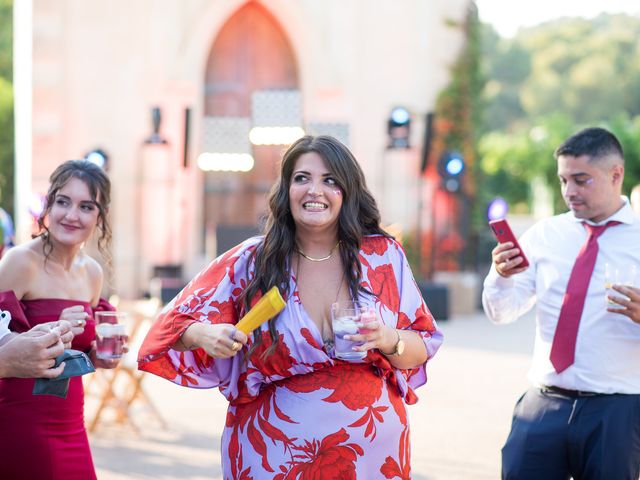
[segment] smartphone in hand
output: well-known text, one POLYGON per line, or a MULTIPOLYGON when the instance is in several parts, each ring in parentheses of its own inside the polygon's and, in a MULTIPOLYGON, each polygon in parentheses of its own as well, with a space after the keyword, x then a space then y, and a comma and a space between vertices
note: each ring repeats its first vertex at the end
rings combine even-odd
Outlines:
POLYGON ((519 256, 521 256, 523 260, 517 267, 528 267, 529 263, 521 247, 520 246, 516 237, 513 233, 506 219, 490 220, 489 225, 499 243, 513 242, 514 247, 520 250, 519 256))

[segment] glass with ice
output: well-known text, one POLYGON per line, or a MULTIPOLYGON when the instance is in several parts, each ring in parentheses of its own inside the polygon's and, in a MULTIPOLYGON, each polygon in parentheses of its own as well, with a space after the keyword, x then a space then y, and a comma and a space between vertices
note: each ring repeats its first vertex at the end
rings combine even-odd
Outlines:
POLYGON ((367 356, 367 352, 354 351, 353 347, 360 346, 365 342, 356 342, 345 339, 345 335, 353 335, 366 332, 366 324, 376 320, 375 313, 371 310, 361 306, 356 302, 337 302, 332 305, 331 309, 332 325, 334 337, 335 355, 338 359, 353 361, 360 360, 367 356))
POLYGON ((105 311, 95 312, 96 328, 96 356, 100 359, 118 359, 122 357, 127 338, 125 330, 125 322, 128 315, 123 312, 105 311))
POLYGON ((637 280, 637 268, 635 264, 628 264, 619 266, 609 263, 605 263, 605 294, 606 304, 608 308, 619 309, 624 309, 625 307, 609 299, 609 296, 627 298, 621 293, 612 288, 613 285, 632 286, 636 286, 637 280))

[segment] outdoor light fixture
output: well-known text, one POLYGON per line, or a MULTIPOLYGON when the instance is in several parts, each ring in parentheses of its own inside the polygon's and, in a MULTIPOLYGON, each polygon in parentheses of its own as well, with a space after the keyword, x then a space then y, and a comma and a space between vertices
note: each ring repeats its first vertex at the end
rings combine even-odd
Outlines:
POLYGON ((151 112, 152 114, 152 133, 150 137, 145 140, 145 144, 166 144, 167 142, 160 133, 161 118, 161 109, 158 107, 153 107, 151 112))
POLYGON ((461 178, 465 168, 465 164, 464 159, 459 152, 451 151, 445 151, 440 158, 438 165, 438 171, 442 179, 442 184, 444 189, 452 193, 458 193, 461 189, 462 185, 461 178))
POLYGON ((290 145, 298 139, 305 135, 305 131, 300 127, 253 127, 250 131, 249 136, 250 142, 254 145, 290 145))
POLYGON ((88 161, 98 166, 104 170, 107 170, 109 157, 104 150, 98 148, 90 151, 84 156, 84 160, 88 161))
POLYGON ((242 153, 214 153, 206 152, 199 155, 197 159, 197 164, 200 169, 204 171, 249 172, 254 166, 254 159, 250 154, 242 153))
POLYGON ((504 198, 500 197, 495 197, 488 205, 487 212, 487 216, 488 220, 495 220, 505 218, 508 211, 508 204, 504 198))
POLYGON ((388 148, 392 149, 409 148, 409 142, 411 118, 410 112, 405 107, 396 107, 392 109, 388 122, 388 148))

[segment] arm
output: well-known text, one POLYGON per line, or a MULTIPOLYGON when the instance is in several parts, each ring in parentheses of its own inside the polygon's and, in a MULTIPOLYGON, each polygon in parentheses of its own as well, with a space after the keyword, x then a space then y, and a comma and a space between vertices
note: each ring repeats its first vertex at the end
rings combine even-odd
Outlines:
POLYGON ((182 385, 199 388, 207 388, 228 385, 236 381, 241 371, 247 367, 242 355, 236 355, 232 348, 239 351, 248 338, 235 328, 239 315, 237 297, 246 283, 247 265, 256 242, 249 240, 215 260, 192 280, 163 310, 149 331, 138 353, 139 369, 151 372, 182 385))
MULTIPOLYGON (((401 369, 408 369, 415 368, 425 363, 428 359, 428 353, 424 342, 421 336, 416 332, 410 330, 398 329, 385 325, 381 322, 373 322, 371 326, 367 325, 369 333, 362 337, 368 342, 362 346, 357 348, 357 350, 368 350, 372 348, 376 348, 384 355, 385 355, 393 367, 401 369), (394 355, 398 342, 402 342, 404 346, 403 352, 399 355, 394 355)), ((353 340, 359 340, 357 337, 353 340)))
POLYGON ((442 336, 424 302, 402 248, 395 240, 384 239, 385 246, 379 245, 380 239, 370 239, 371 245, 367 246, 373 252, 379 254, 369 257, 365 254, 361 257, 366 275, 363 279, 371 291, 380 292, 379 299, 382 304, 380 314, 387 311, 392 315, 385 315, 386 321, 373 322, 371 326, 367 325, 368 333, 350 337, 354 340, 367 342, 358 350, 368 350, 374 348, 384 355, 392 366, 399 369, 406 370, 422 367, 436 352, 442 341, 442 336), (405 345, 401 354, 394 354, 399 340, 405 345))
MULTIPOLYGON (((536 269, 534 258, 530 258, 531 263, 530 267, 519 267, 523 257, 517 256, 519 252, 511 242, 497 245, 492 251, 492 267, 484 282, 482 297, 483 308, 487 316, 492 322, 504 324, 514 322, 519 317, 531 309, 535 303, 536 299, 535 281, 536 269)), ((521 243, 526 251, 530 235, 528 231, 523 237, 521 243)))

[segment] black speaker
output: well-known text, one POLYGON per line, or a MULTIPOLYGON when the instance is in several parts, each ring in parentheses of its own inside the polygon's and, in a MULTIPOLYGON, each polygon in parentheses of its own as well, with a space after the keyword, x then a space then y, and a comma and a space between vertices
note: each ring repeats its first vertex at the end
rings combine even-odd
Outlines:
POLYGON ((449 302, 448 287, 443 284, 439 284, 423 281, 417 281, 422 296, 427 306, 433 317, 437 320, 443 321, 449 319, 449 302))
POLYGON ((424 173, 427 167, 429 157, 430 153, 432 140, 433 136, 433 127, 435 115, 432 111, 426 114, 425 123, 425 133, 423 143, 422 155, 421 162, 421 173, 424 173))

